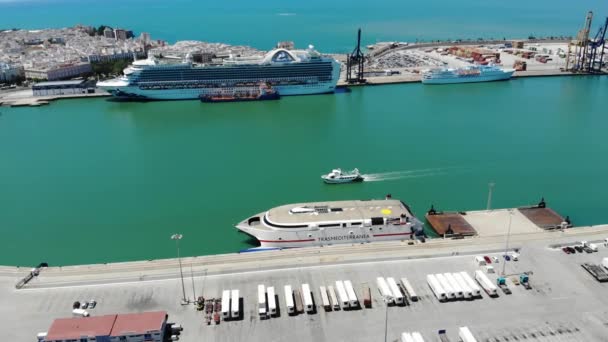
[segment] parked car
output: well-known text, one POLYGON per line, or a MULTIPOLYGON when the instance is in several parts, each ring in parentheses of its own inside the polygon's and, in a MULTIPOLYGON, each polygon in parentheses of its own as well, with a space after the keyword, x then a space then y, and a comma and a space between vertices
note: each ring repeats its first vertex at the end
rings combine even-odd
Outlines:
POLYGON ((492 256, 491 258, 494 263, 498 263, 499 262, 499 258, 495 256, 492 256))
POLYGON ((510 261, 510 256, 507 254, 503 255, 503 256, 506 261, 510 261))
POLYGON ((89 305, 88 302, 84 301, 81 303, 81 307, 80 308, 84 310, 88 308, 89 305))
POLYGON ((485 260, 487 264, 491 264, 492 262, 492 261, 488 256, 484 256, 484 260, 485 260))
POLYGON ((95 308, 97 303, 96 302, 95 300, 91 299, 88 304, 89 305, 89 309, 93 309, 95 308))
POLYGON ((575 254, 577 252, 575 248, 569 246, 567 247, 571 254, 575 254))
POLYGON ((583 247, 581 246, 576 245, 578 246, 574 246, 574 248, 577 252, 582 253, 583 251, 583 247))
POLYGON ((75 301, 73 304, 73 309, 79 309, 81 305, 79 301, 75 301))
POLYGON ((567 254, 571 254, 569 247, 563 247, 562 250, 564 252, 567 254))

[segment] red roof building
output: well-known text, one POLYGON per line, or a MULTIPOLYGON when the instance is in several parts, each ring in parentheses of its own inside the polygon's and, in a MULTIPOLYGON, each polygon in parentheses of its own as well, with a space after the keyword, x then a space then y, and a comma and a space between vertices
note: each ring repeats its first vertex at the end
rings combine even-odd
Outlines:
POLYGON ((44 340, 46 342, 55 342, 78 341, 92 338, 98 341, 162 341, 168 316, 165 311, 159 311, 157 312, 148 312, 128 314, 109 315, 89 317, 65 318, 55 320, 52 324, 44 340))
POLYGON ((56 319, 52 324, 44 341, 55 341, 78 340, 82 338, 95 338, 99 336, 110 336, 110 334, 114 325, 117 315, 107 315, 103 316, 70 318, 66 318, 56 319))
POLYGON ((143 334, 159 332, 163 330, 167 320, 167 313, 163 311, 156 312, 149 312, 117 315, 116 322, 115 320, 110 336, 121 336, 143 334))

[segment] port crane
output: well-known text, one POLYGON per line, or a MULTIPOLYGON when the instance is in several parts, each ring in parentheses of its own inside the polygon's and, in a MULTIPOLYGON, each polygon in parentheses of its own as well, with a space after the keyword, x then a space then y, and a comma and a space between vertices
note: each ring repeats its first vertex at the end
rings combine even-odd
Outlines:
POLYGON ((593 12, 589 11, 586 16, 584 28, 577 33, 576 39, 571 41, 568 46, 568 52, 566 62, 566 69, 575 72, 580 72, 584 71, 588 49, 589 36, 593 17, 593 12), (574 60, 571 66, 570 64, 570 58, 572 51, 574 54, 574 60))
POLYGON ((602 27, 600 27, 593 40, 589 40, 589 52, 588 61, 586 66, 586 70, 590 72, 602 72, 604 52, 606 41, 606 32, 608 29, 608 18, 607 16, 602 27), (597 60, 599 56, 599 62, 597 60))
POLYGON ((363 78, 364 74, 364 67, 365 57, 360 48, 361 44, 361 28, 358 29, 357 44, 355 48, 352 53, 347 56, 347 67, 346 80, 348 84, 357 83, 365 83, 366 80, 363 78), (354 67, 356 67, 356 77, 352 78, 352 72, 354 67))

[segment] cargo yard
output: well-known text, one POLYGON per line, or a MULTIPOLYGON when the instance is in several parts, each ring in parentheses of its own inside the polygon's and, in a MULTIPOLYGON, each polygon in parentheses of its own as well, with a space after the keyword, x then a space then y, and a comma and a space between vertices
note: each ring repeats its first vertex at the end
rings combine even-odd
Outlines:
MULTIPOLYGON (((253 340, 349 340, 358 341, 381 340, 386 332, 388 341, 397 341, 403 332, 419 332, 425 341, 437 341, 439 330, 444 330, 451 341, 458 341, 459 327, 467 326, 478 341, 528 340, 533 341, 602 341, 607 332, 605 307, 608 302, 600 294, 604 286, 580 265, 588 262, 597 272, 606 274, 601 265, 608 252, 604 242, 608 236, 608 225, 549 231, 540 229, 531 231, 524 227, 525 217, 512 220, 513 229, 507 249, 504 234, 485 234, 463 239, 434 239, 423 243, 410 241, 295 249, 278 251, 183 258, 185 288, 181 285, 177 260, 162 260, 112 264, 41 268, 19 291, 14 286, 30 270, 5 267, 0 270, 0 296, 3 302, 2 313, 11 329, 4 334, 11 340, 33 340, 37 332, 45 332, 54 318, 70 317, 73 301, 94 299, 98 304, 87 312, 91 317, 108 314, 163 310, 169 313, 169 321, 183 326, 180 338, 185 341, 201 338, 214 341, 253 340), (481 296, 465 299, 439 300, 438 294, 429 286, 428 275, 444 274, 455 288, 453 276, 459 284, 463 283, 462 273, 474 280, 480 272, 494 290, 489 289, 477 278, 481 296), (197 311, 194 299, 199 297, 220 299, 227 290, 240 300, 225 315, 237 318, 211 320, 204 311, 197 311), (264 296, 265 291, 275 292, 274 315, 268 313, 271 309, 264 296), (296 296, 289 300, 285 295, 286 284, 296 296), (579 252, 570 253, 566 246, 574 246, 579 252), (189 301, 189 305, 181 305, 183 295, 189 301), (327 299, 319 292, 322 285, 326 291, 327 299), (403 285, 402 278, 407 278, 409 290, 403 285), (504 283, 497 283, 504 270, 504 283), (386 301, 404 302, 387 306, 386 301), (288 314, 299 309, 303 311, 298 314, 288 314), (355 308, 349 306, 354 298, 355 308)), ((498 210, 492 219, 496 227, 508 226, 508 215, 499 214, 515 210, 498 210)))
POLYGON ((383 43, 369 46, 371 49, 365 65, 365 80, 370 84, 420 82, 423 71, 435 68, 461 68, 474 65, 494 64, 504 68, 512 68, 516 70, 514 77, 539 76, 576 75, 566 70, 566 53, 568 49, 568 41, 560 41, 541 42, 507 41, 496 44, 483 44, 467 43, 467 45, 438 43, 418 48, 416 44, 395 43, 389 44, 383 43), (373 53, 378 50, 383 52, 373 53))

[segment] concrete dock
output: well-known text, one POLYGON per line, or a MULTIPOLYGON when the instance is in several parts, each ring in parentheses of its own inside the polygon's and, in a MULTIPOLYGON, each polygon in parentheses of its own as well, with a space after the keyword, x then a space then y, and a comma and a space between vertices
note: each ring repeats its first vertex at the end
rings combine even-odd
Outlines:
MULTIPOLYGON (((543 199, 538 205, 507 209, 477 210, 479 211, 444 212, 438 211, 434 208, 430 209, 425 216, 431 227, 439 236, 450 235, 469 236, 473 235, 484 236, 506 235, 511 225, 511 234, 535 233, 547 229, 555 229, 560 228, 564 222, 570 219, 563 217, 550 208, 547 207, 543 199)), ((569 227, 571 222, 566 222, 569 227)))
MULTIPOLYGON (((386 316, 388 341, 397 341, 402 331, 420 331, 428 341, 437 341, 437 330, 446 328, 451 339, 455 341, 458 326, 468 325, 479 341, 581 341, 603 341, 608 332, 608 316, 605 311, 608 299, 600 294, 606 289, 579 266, 583 262, 600 263, 602 257, 608 256, 608 248, 602 246, 598 253, 568 255, 552 245, 574 244, 578 241, 601 241, 608 237, 608 225, 568 229, 562 232, 539 229, 533 232, 519 226, 520 220, 514 220, 509 249, 519 249, 520 261, 494 264, 496 271, 500 273, 504 264, 507 275, 531 271, 532 291, 509 283, 514 294, 493 299, 484 294, 483 299, 443 303, 437 301, 424 281, 427 273, 467 271, 471 275, 478 267, 473 261, 474 254, 500 256, 505 248, 505 236, 488 234, 457 240, 434 239, 425 243, 410 244, 407 240, 384 243, 293 249, 289 250, 183 258, 186 295, 191 301, 195 296, 220 297, 222 289, 239 289, 243 300, 243 319, 207 326, 202 313, 196 311, 194 305, 179 305, 182 294, 178 263, 176 259, 46 268, 21 290, 15 289, 14 284, 28 272, 30 268, 0 267, 0 313, 6 319, 0 331, 7 340, 22 341, 32 340, 38 332, 46 331, 54 318, 71 316, 71 304, 76 300, 94 299, 100 304, 89 313, 95 315, 167 309, 171 321, 184 325, 181 341, 205 340, 210 341, 282 341, 286 339, 301 341, 374 341, 383 339, 386 316), (319 286, 330 285, 337 280, 351 280, 359 296, 363 282, 372 288, 372 309, 326 312, 319 305, 319 286), (386 307, 375 285, 377 276, 401 278, 408 277, 421 299, 405 307, 386 307), (303 283, 310 284, 317 307, 317 314, 303 314, 293 317, 285 314, 285 299, 281 292, 284 285, 298 287, 303 283), (260 321, 257 314, 256 299, 257 284, 276 287, 278 293, 280 317, 260 321)), ((496 212, 496 226, 506 226, 508 216, 496 212)))
POLYGON ((37 106, 46 105, 53 101, 63 99, 74 99, 89 98, 108 97, 111 95, 103 90, 98 90, 94 93, 80 94, 56 95, 42 96, 33 96, 31 89, 20 90, 20 91, 4 93, 0 94, 0 106, 16 107, 31 106, 37 106))

